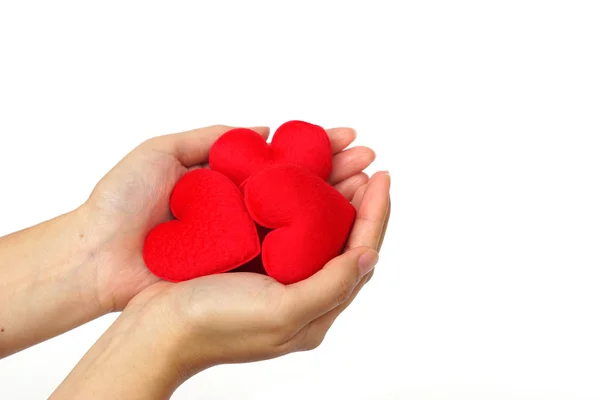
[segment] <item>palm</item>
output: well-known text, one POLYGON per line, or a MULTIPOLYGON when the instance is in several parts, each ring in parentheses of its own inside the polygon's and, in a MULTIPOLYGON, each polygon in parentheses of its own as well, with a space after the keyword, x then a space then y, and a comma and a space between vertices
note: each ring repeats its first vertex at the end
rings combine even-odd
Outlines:
MULTIPOLYGON (((169 198, 174 185, 188 170, 205 161, 203 157, 182 161, 170 147, 161 147, 169 144, 168 140, 176 140, 180 135, 189 140, 194 131, 156 138, 138 147, 113 168, 99 183, 94 190, 88 202, 98 226, 105 233, 106 241, 103 247, 107 256, 98 274, 98 283, 101 291, 115 309, 122 309, 132 297, 148 286, 161 280, 149 272, 144 263, 142 256, 142 250, 145 237, 152 227, 170 218, 169 207, 169 198)), ((360 147, 342 151, 354 138, 353 131, 346 129, 334 129, 329 131, 334 152, 334 159, 331 183, 350 200, 359 186, 365 185, 367 177, 360 172, 372 162, 374 155, 370 149, 360 147)), ((230 279, 245 280, 250 284, 258 282, 256 274, 241 274, 237 277, 227 276, 219 277, 227 287, 230 279)), ((203 133, 195 132, 196 140, 203 133)), ((165 283, 161 283, 160 288, 169 287, 165 283)), ((208 149, 202 147, 201 152, 206 153, 208 149)))
POLYGON ((176 342, 185 343, 187 337, 192 342, 185 346, 188 362, 183 362, 192 374, 201 369, 201 359, 210 364, 255 361, 278 356, 288 352, 314 348, 322 341, 326 333, 337 317, 351 303, 362 287, 370 278, 371 274, 356 276, 357 254, 364 254, 366 248, 379 251, 384 236, 389 215, 389 175, 377 173, 368 182, 353 190, 352 203, 357 208, 357 218, 347 243, 347 252, 329 262, 327 266, 310 278, 296 284, 286 286, 267 276, 247 272, 211 275, 176 284, 164 281, 155 283, 136 296, 128 305, 127 309, 130 314, 153 309, 163 325, 165 316, 176 316, 169 324, 171 331, 181 332, 176 342), (210 342, 209 348, 202 346, 210 342))
POLYGON ((110 257, 98 277, 102 293, 110 293, 115 309, 121 309, 126 305, 130 298, 149 285, 159 280, 147 270, 142 257, 142 249, 145 236, 151 228, 169 218, 169 201, 170 193, 176 182, 187 170, 176 158, 167 154, 149 150, 135 152, 142 149, 136 149, 101 180, 90 197, 89 204, 94 208, 94 212, 110 232, 108 241, 105 246, 110 257))
POLYGON ((229 273, 206 276, 202 278, 175 284, 170 282, 162 281, 157 282, 143 291, 132 300, 127 308, 143 307, 151 299, 164 296, 169 298, 171 307, 177 307, 182 311, 192 314, 200 315, 204 310, 209 309, 227 319, 227 314, 238 315, 251 315, 263 312, 268 315, 271 310, 277 306, 278 301, 286 287, 268 276, 249 272, 240 272, 238 273, 229 273), (201 305, 200 309, 195 309, 196 305, 201 305))

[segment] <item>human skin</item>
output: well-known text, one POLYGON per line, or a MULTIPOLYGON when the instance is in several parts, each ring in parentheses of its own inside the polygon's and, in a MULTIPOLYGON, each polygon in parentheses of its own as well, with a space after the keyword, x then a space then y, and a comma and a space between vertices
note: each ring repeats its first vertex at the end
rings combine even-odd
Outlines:
MULTIPOLYGON (((98 184, 87 201, 75 210, 30 228, 0 238, 0 358, 4 357, 69 330, 109 312, 120 311, 138 294, 144 293, 141 300, 167 284, 151 274, 144 265, 141 251, 144 238, 152 227, 169 218, 169 197, 174 185, 184 173, 205 163, 212 143, 231 127, 220 125, 150 139, 136 148, 115 166, 98 184)), ((367 176, 362 172, 374 159, 373 151, 362 146, 344 150, 354 140, 355 132, 347 128, 328 129, 333 151, 333 169, 330 181, 347 198, 368 181, 367 176)), ((252 128, 265 137, 269 131, 266 127, 252 128)), ((139 298, 132 306, 140 303, 139 298)))
POLYGON ((388 173, 376 173, 367 184, 359 187, 353 195, 352 201, 358 212, 355 224, 344 253, 331 261, 320 271, 308 279, 292 285, 283 285, 266 276, 250 273, 218 274, 175 284, 166 282, 158 283, 144 290, 132 300, 118 319, 89 351, 53 395, 51 399, 85 398, 90 399, 167 399, 186 379, 214 365, 256 361, 277 357, 288 353, 314 349, 322 342, 328 330, 338 316, 354 299, 362 287, 371 277, 383 240, 390 211, 389 191, 390 178, 388 173))

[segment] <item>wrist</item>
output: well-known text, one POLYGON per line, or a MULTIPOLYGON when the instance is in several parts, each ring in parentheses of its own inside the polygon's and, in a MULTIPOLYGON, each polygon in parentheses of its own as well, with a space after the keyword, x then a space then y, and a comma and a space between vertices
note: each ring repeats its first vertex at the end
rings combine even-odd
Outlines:
POLYGON ((95 271, 95 290, 97 298, 104 312, 122 311, 133 297, 152 284, 160 280, 147 269, 142 258, 142 248, 146 233, 146 223, 144 217, 134 221, 126 221, 117 213, 110 213, 93 202, 88 201, 77 209, 73 213, 86 232, 85 246, 89 246, 89 251, 93 258, 93 267, 95 271))
POLYGON ((55 399, 84 397, 91 400, 98 398, 132 398, 167 399, 185 379, 178 368, 175 355, 176 345, 166 331, 157 326, 156 321, 150 319, 145 309, 140 312, 123 312, 113 324, 93 346, 56 391, 51 398, 55 399))
POLYGON ((86 273, 81 276, 80 284, 82 293, 85 293, 89 301, 97 305, 99 315, 107 314, 116 310, 115 302, 112 297, 105 292, 102 287, 102 270, 108 265, 108 257, 107 244, 110 240, 110 234, 101 228, 101 223, 95 219, 86 202, 82 205, 65 215, 69 220, 69 225, 75 227, 76 232, 75 237, 76 242, 74 247, 84 261, 83 264, 86 273))
POLYGON ((2 278, 0 285, 0 317, 4 330, 2 338, 7 345, 0 349, 0 357, 8 355, 50 338, 96 318, 107 312, 107 307, 99 300, 97 288, 97 261, 96 253, 97 241, 91 233, 80 209, 76 209, 53 219, 2 238, 0 246, 0 274, 2 278))
POLYGON ((156 389, 166 392, 173 392, 185 379, 178 357, 182 348, 181 343, 173 333, 168 318, 163 313, 156 313, 152 309, 131 313, 124 311, 116 322, 115 330, 109 333, 112 345, 110 350, 125 370, 137 369, 138 380, 145 380, 158 383, 156 389))
MULTIPOLYGON (((154 343, 161 355, 161 359, 167 363, 166 367, 171 371, 175 371, 177 380, 181 383, 198 373, 215 365, 214 359, 211 355, 209 349, 211 341, 201 333, 205 330, 197 328, 201 323, 198 317, 190 317, 187 308, 192 306, 186 301, 182 302, 180 297, 174 294, 177 290, 176 284, 168 282, 159 282, 143 291, 132 299, 121 315, 123 327, 136 327, 138 333, 154 343), (193 319, 194 323, 190 324, 193 319)), ((209 327, 205 323, 201 326, 209 327)))

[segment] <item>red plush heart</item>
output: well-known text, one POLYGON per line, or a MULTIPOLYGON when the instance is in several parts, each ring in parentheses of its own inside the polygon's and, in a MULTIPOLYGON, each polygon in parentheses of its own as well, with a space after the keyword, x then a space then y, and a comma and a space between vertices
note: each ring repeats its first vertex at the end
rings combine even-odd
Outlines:
POLYGON ((209 164, 211 169, 221 172, 239 185, 255 173, 270 165, 296 165, 306 168, 326 181, 331 173, 332 163, 332 152, 330 140, 325 130, 320 126, 301 121, 289 121, 280 126, 276 131, 270 145, 257 133, 249 129, 240 128, 231 130, 222 135, 213 145, 209 154, 209 164))
POLYGON ((294 283, 307 278, 319 270, 330 260, 341 252, 352 227, 356 213, 355 209, 341 194, 325 181, 305 169, 293 166, 271 166, 250 177, 244 186, 246 207, 254 220, 261 225, 274 230, 267 234, 262 244, 262 260, 265 269, 270 276, 284 284, 294 283))
POLYGON ((243 198, 238 188, 225 176, 217 172, 206 169, 198 169, 184 175, 174 188, 170 201, 172 213, 178 219, 163 223, 151 230, 146 239, 143 250, 144 260, 149 270, 159 277, 171 281, 182 281, 205 275, 224 272, 236 268, 257 256, 260 252, 260 244, 255 224, 246 210, 243 198))

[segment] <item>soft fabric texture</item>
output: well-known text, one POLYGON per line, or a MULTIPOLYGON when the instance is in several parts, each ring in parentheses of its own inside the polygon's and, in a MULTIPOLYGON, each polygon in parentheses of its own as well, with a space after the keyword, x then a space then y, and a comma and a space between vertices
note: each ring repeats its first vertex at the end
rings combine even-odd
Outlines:
POLYGON ((262 244, 262 261, 267 274, 283 284, 290 284, 308 278, 341 252, 351 230, 356 214, 354 207, 334 188, 321 178, 306 169, 294 166, 270 166, 250 177, 244 185, 244 196, 247 209, 254 220, 262 226, 273 230, 267 234, 262 244))
POLYGON ((222 174, 206 169, 198 169, 184 175, 176 185, 170 199, 171 210, 176 220, 163 223, 151 230, 146 239, 143 250, 144 261, 151 272, 160 278, 174 282, 187 280, 201 276, 224 272, 235 268, 255 258, 260 252, 260 244, 255 224, 246 210, 243 198, 235 184, 222 174))
POLYGON ((223 173, 239 186, 249 177, 270 165, 294 165, 304 167, 326 181, 330 176, 332 165, 332 152, 330 140, 325 130, 320 126, 301 121, 289 121, 280 126, 276 131, 270 144, 259 134, 249 129, 239 128, 228 131, 213 144, 209 154, 209 164, 211 169, 223 173))

